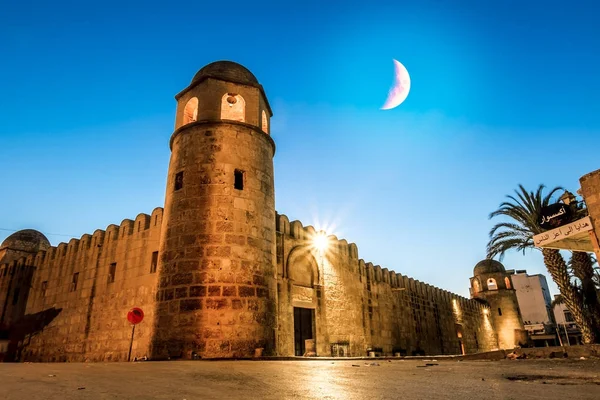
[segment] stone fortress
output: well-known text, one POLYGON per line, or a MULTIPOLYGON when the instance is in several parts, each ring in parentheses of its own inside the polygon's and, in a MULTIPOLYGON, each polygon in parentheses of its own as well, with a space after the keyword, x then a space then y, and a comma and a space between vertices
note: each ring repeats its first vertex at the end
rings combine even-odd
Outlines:
POLYGON ((152 359, 244 358, 256 356, 302 356, 431 355, 472 353, 513 347, 526 339, 511 279, 500 263, 487 259, 476 265, 471 283, 472 300, 462 297, 360 259, 356 244, 324 234, 275 212, 273 161, 276 146, 270 135, 271 108, 262 86, 251 72, 237 63, 222 60, 203 67, 193 78, 189 86, 176 95, 177 106, 164 206, 148 213, 53 247, 37 230, 23 230, 10 235, 0 247, 0 335, 4 335, 5 360, 36 361, 127 361, 132 328, 125 316, 132 307, 142 307, 146 317, 136 328, 131 357, 152 359))

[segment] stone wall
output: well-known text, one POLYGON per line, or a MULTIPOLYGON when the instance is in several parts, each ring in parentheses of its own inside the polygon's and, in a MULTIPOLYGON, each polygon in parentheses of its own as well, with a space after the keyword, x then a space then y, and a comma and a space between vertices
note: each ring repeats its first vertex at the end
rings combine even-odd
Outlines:
POLYGON ((312 226, 304 227, 298 220, 290 223, 286 215, 277 215, 278 328, 278 354, 282 356, 294 356, 294 307, 314 309, 314 334, 318 356, 333 356, 332 351, 343 347, 347 356, 365 356, 370 351, 390 355, 397 353, 412 355, 417 354, 457 354, 491 350, 497 348, 497 340, 490 318, 490 310, 479 301, 467 299, 359 259, 357 246, 330 235, 328 249, 321 253, 311 245, 316 232, 312 226))
POLYGON ((141 214, 134 220, 124 220, 119 226, 109 225, 105 231, 98 230, 92 235, 85 235, 39 253, 27 263, 36 268, 27 304, 25 317, 42 315, 57 311, 49 318, 44 318, 41 326, 36 326, 32 332, 26 332, 21 360, 44 361, 92 361, 127 360, 132 328, 126 318, 127 312, 134 306, 144 309, 145 319, 136 327, 132 358, 147 355, 153 325, 155 292, 157 273, 152 271, 153 255, 158 249, 163 210, 157 207, 151 215, 141 214), (114 276, 110 273, 112 264, 114 269, 114 276))
MULTIPOLYGON (((364 356, 373 351, 381 355, 454 354, 488 351, 498 347, 496 334, 493 328, 493 311, 477 301, 467 299, 359 259, 357 245, 330 236, 328 249, 321 253, 312 246, 312 239, 316 233, 312 226, 305 227, 298 221, 290 222, 285 215, 276 215, 277 326, 275 342, 276 356, 291 356, 295 354, 294 339, 294 307, 313 309, 313 332, 317 356, 364 356)), ((135 221, 125 220, 119 226, 111 225, 104 231, 98 230, 92 235, 87 235, 0 267, 13 267, 15 279, 30 281, 31 290, 23 292, 26 318, 34 316, 39 323, 19 340, 20 360, 37 361, 109 361, 126 360, 132 327, 126 320, 127 311, 135 306, 144 309, 146 319, 136 327, 132 358, 149 355, 154 330, 157 301, 158 272, 151 272, 153 255, 159 248, 163 210, 159 208, 150 215, 140 214, 135 221), (110 278, 111 264, 116 264, 114 281, 110 278), (75 273, 79 273, 76 286, 72 280, 75 273)), ((0 278, 0 289, 7 285, 7 278, 0 278)), ((3 288, 0 300, 7 294, 3 288)), ((251 307, 250 299, 242 299, 251 307)), ((213 320, 220 323, 218 315, 213 320)))

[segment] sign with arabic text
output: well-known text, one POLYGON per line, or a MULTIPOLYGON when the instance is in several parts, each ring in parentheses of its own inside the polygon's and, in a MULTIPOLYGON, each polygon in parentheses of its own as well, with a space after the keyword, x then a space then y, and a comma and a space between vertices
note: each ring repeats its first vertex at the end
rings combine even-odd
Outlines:
POLYGON ((592 230, 592 224, 589 216, 566 225, 542 233, 534 236, 533 237, 535 247, 543 247, 551 243, 555 242, 592 230))
POLYGON ((571 210, 569 206, 565 204, 561 203, 555 203, 542 208, 540 217, 538 220, 539 227, 543 229, 551 229, 556 228, 565 224, 571 222, 571 210))

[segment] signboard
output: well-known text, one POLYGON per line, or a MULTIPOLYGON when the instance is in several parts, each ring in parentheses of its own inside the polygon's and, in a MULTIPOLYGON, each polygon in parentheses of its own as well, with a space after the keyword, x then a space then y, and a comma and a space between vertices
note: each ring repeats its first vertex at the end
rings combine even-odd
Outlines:
POLYGON ((535 247, 544 247, 549 244, 555 242, 592 230, 592 224, 589 216, 563 226, 534 236, 533 237, 535 247))
POLYGON ((138 324, 143 321, 144 315, 142 309, 135 307, 129 311, 127 315, 127 319, 130 323, 134 325, 138 324))
POLYGON ((551 229, 556 228, 570 222, 571 220, 571 210, 569 206, 565 204, 561 203, 555 203, 542 208, 540 217, 538 220, 538 224, 540 228, 547 229, 551 229))

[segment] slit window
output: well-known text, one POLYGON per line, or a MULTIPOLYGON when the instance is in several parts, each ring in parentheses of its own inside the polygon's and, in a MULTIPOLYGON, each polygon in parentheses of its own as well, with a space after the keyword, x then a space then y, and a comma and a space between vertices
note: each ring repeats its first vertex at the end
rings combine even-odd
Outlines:
POLYGON ((46 296, 47 287, 48 285, 48 281, 43 281, 41 284, 41 296, 44 297, 46 296))
POLYGON ((15 289, 13 293, 13 299, 12 304, 15 305, 17 304, 19 298, 19 294, 20 290, 19 288, 15 288, 15 289))
POLYGON ((108 276, 107 283, 112 283, 115 281, 116 267, 117 264, 115 263, 111 263, 109 267, 109 272, 108 276))
POLYGON ((71 286, 70 291, 72 292, 78 289, 77 288, 79 274, 78 272, 73 274, 71 286))
POLYGON ((498 308, 498 315, 501 316, 502 316, 502 312, 501 308, 498 308))
POLYGON ((178 172, 175 177, 175 183, 174 190, 176 191, 180 190, 183 186, 183 171, 179 172, 178 172))
POLYGON ((234 188, 238 190, 243 190, 244 186, 244 172, 240 170, 235 170, 234 173, 234 188))
POLYGON ((156 251, 152 253, 152 254, 150 273, 154 273, 157 271, 158 255, 158 251, 156 251))

